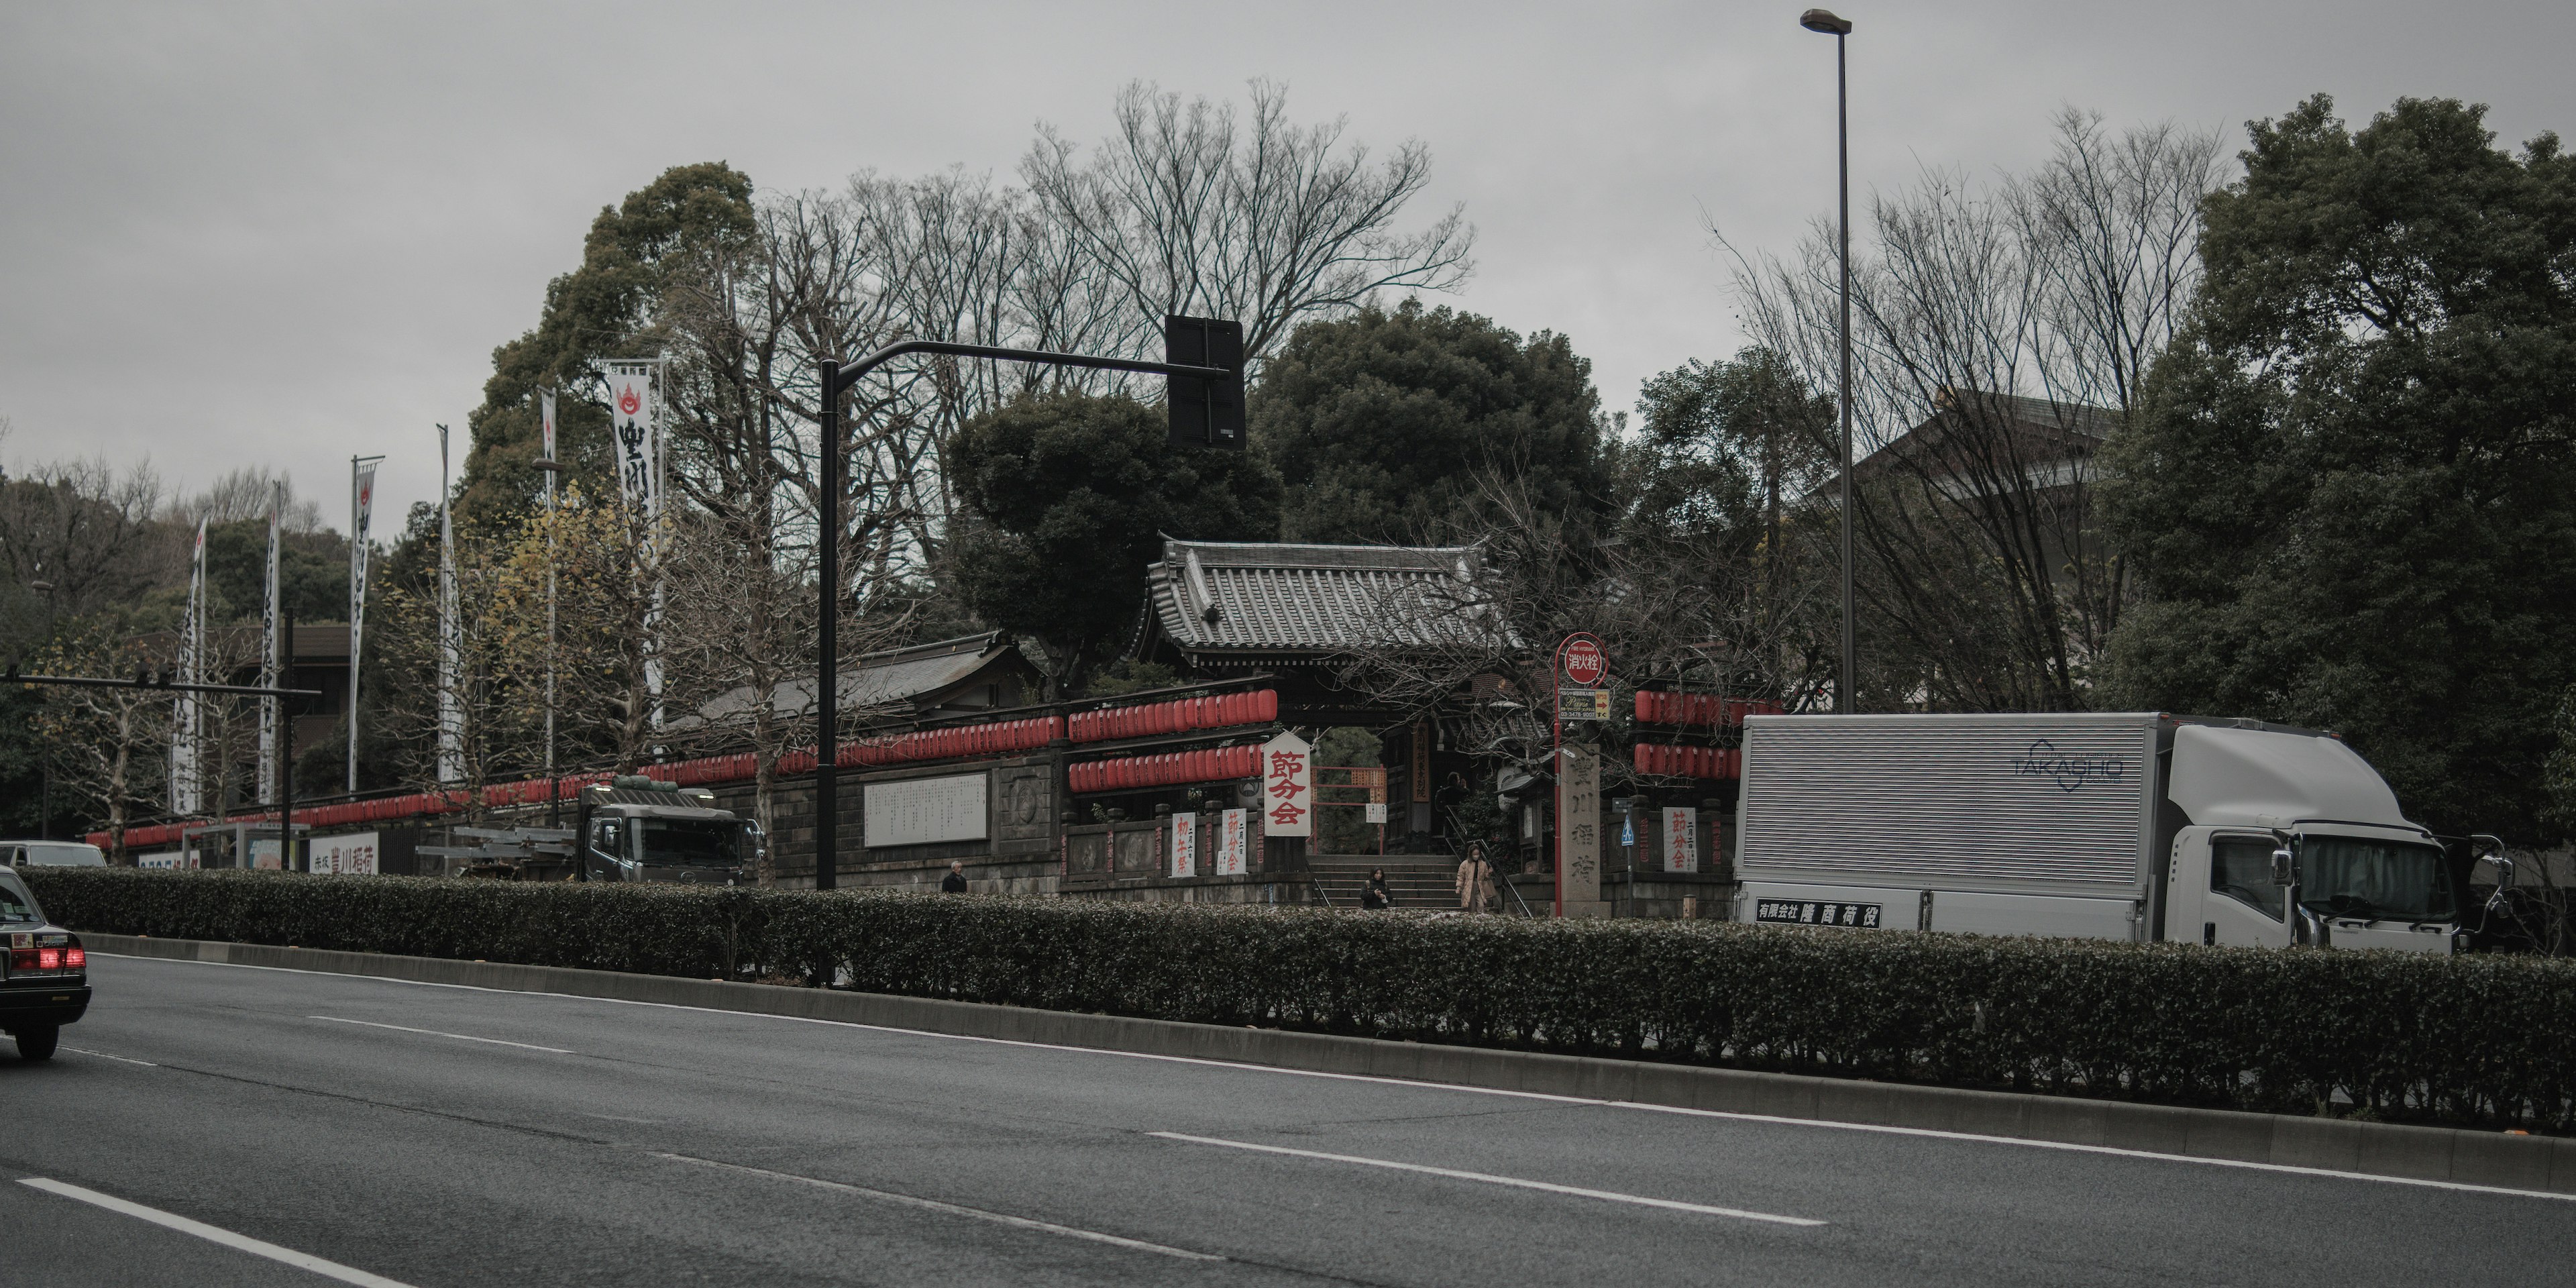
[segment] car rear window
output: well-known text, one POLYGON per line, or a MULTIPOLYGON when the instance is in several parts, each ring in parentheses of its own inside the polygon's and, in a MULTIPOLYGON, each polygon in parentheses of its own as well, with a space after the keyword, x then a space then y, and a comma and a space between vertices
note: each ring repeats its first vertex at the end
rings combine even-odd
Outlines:
POLYGON ((0 870, 0 923, 30 923, 43 921, 42 914, 34 898, 12 874, 0 870))

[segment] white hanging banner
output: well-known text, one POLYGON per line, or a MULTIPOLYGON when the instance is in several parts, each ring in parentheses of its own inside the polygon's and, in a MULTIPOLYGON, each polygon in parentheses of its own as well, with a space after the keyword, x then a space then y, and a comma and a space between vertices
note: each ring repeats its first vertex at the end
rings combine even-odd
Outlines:
MULTIPOLYGON (((199 812, 202 802, 199 738, 200 704, 197 693, 182 691, 174 699, 170 779, 172 812, 184 816, 199 812)), ((186 616, 181 629, 177 671, 180 684, 204 684, 204 647, 206 520, 201 518, 196 533, 192 557, 190 587, 186 616)))
MULTIPOLYGON (((285 489, 281 483, 269 517, 267 556, 264 584, 262 618, 261 688, 284 687, 279 663, 281 612, 281 523, 285 489)), ((259 754, 257 775, 259 804, 274 804, 277 799, 276 754, 280 734, 281 700, 273 695, 260 698, 259 754)))
POLYGON ((1283 732, 1262 746, 1261 763, 1264 781, 1264 836, 1313 836, 1313 775, 1310 744, 1292 732, 1283 732))
POLYGON ((1663 810, 1663 831, 1664 871, 1676 873, 1694 873, 1698 871, 1697 811, 1686 807, 1669 807, 1663 810))
POLYGON ((1248 847, 1248 809, 1230 809, 1222 812, 1219 833, 1219 843, 1215 863, 1215 876, 1245 875, 1247 871, 1248 847))
POLYGON ((438 734, 436 757, 436 780, 444 785, 464 779, 462 742, 463 716, 458 686, 461 669, 461 630, 458 618, 457 581, 450 502, 449 431, 444 424, 438 426, 441 460, 439 603, 438 734))
POLYGON ((349 689, 347 742, 347 791, 357 791, 359 683, 362 655, 364 609, 367 596, 369 537, 373 499, 373 484, 380 459, 352 458, 350 599, 349 612, 349 689))
POLYGON ((619 485, 622 499, 648 517, 659 515, 659 445, 651 366, 627 369, 612 368, 605 375, 613 443, 617 453, 619 485))
MULTIPOLYGON (((539 403, 541 438, 541 461, 551 463, 557 461, 557 435, 556 396, 551 390, 539 394, 539 403)), ((551 492, 551 472, 549 472, 549 489, 551 492)))
POLYGON ((1195 877, 1196 873, 1198 819, 1196 813, 1175 813, 1170 816, 1170 833, 1171 877, 1195 877))

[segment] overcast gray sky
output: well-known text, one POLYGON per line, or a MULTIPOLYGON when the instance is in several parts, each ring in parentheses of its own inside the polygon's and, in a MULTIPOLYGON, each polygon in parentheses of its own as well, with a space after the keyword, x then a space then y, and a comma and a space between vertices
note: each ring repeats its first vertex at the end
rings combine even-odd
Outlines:
MULTIPOLYGON (((0 414, 15 423, 5 461, 97 453, 120 465, 146 455, 177 485, 199 487, 236 464, 285 469, 344 526, 347 456, 383 452, 390 514, 436 493, 435 421, 463 426, 496 345, 533 325, 546 280, 573 267, 590 217, 672 164, 725 159, 768 189, 830 187, 861 168, 906 175, 954 165, 1009 175, 1040 120, 1094 140, 1122 82, 1238 99, 1253 76, 1286 81, 1294 120, 1347 116, 1350 137, 1385 147, 1411 136, 1433 149, 1435 176, 1418 215, 1461 201, 1478 230, 1478 273, 1455 302, 1519 330, 1560 330, 1593 362, 1606 407, 1626 409, 1646 375, 1739 345, 1726 262, 1708 241, 1704 216, 1745 248, 1785 248, 1833 200, 1832 42, 1796 28, 1800 4, 1016 4, 80 4, 0 3, 0 414)), ((2125 123, 2169 118, 2228 131, 2324 90, 2356 121, 2406 94, 2482 100, 2505 141, 2576 127, 2576 3, 2102 3, 1851 4, 1855 195, 1903 186, 1925 165, 2018 169, 2045 154, 2050 113, 2069 102, 2125 123)))

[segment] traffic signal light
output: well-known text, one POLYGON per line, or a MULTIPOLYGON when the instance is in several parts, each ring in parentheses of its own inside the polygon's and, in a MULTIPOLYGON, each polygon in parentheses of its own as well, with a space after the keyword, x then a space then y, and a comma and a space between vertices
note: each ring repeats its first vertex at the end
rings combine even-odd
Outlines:
POLYGON ((1227 380, 1168 376, 1169 442, 1172 446, 1192 445, 1241 451, 1245 442, 1245 406, 1243 378, 1243 330, 1239 321, 1168 316, 1165 321, 1166 363, 1221 368, 1233 373, 1227 380))

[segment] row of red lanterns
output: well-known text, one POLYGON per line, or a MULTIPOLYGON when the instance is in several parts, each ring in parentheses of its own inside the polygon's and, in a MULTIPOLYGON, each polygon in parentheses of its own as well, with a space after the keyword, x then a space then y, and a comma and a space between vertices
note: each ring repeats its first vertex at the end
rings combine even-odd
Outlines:
POLYGON ((1278 719, 1279 701, 1277 690, 1261 690, 1129 705, 1073 714, 1067 725, 1071 741, 1078 743, 1156 736, 1269 722, 1278 719))
POLYGON ((1635 693, 1636 720, 1645 723, 1708 726, 1732 726, 1741 724, 1747 716, 1785 714, 1786 708, 1776 702, 1642 689, 1635 693))
POLYGON ((1740 779, 1742 771, 1742 753, 1740 749, 1678 746, 1639 743, 1634 746, 1634 763, 1637 771, 1645 775, 1688 777, 1718 780, 1740 779))
POLYGON ((844 753, 841 761, 865 766, 913 761, 992 756, 1037 749, 1063 736, 1064 717, 1048 716, 939 729, 922 730, 879 740, 863 740, 844 753))
POLYGON ((1069 789, 1078 794, 1188 784, 1250 777, 1258 771, 1260 747, 1254 743, 1240 746, 1075 763, 1068 766, 1069 789))

